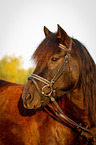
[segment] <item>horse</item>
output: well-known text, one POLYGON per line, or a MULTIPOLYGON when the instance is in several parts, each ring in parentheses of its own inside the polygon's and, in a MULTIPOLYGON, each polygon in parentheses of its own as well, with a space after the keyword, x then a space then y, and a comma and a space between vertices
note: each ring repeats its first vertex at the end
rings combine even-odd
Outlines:
POLYGON ((79 42, 79 41, 68 36, 68 35, 58 24, 58 31, 55 33, 53 33, 44 26, 45 39, 43 40, 34 53, 32 58, 33 58, 36 64, 36 67, 33 73, 28 77, 28 81, 26 85, 16 84, 0 80, 0 144, 3 145, 46 145, 95 145, 96 133, 96 71, 96 66, 93 60, 84 45, 79 42))

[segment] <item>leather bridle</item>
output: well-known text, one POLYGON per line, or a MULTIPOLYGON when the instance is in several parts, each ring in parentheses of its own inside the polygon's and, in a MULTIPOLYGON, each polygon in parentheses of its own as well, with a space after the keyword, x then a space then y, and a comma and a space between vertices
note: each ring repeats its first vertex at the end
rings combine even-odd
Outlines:
MULTIPOLYGON (((54 83, 58 80, 63 73, 65 69, 69 56, 70 52, 71 54, 72 40, 71 42, 68 50, 66 47, 67 53, 64 60, 59 68, 54 76, 51 80, 52 81, 49 81, 46 79, 36 74, 32 74, 27 78, 31 80, 32 80, 32 81, 35 85, 41 97, 41 102, 43 105, 43 100, 44 102, 43 97, 43 96, 51 98, 49 97, 53 95, 51 94, 56 91, 54 89, 53 87, 54 83), (40 89, 36 81, 35 80, 35 79, 40 81, 41 82, 45 84, 45 86, 43 86, 42 91, 40 89), (45 95, 44 89, 48 87, 49 89, 50 87, 50 92, 46 94, 45 95)), ((60 44, 59 48, 60 46, 60 48, 64 46, 61 44, 60 44)), ((70 59, 69 62, 69 67, 71 70, 70 65, 70 59)))
MULTIPOLYGON (((69 60, 69 68, 71 71, 70 62, 70 56, 72 45, 72 40, 71 40, 69 48, 66 48, 67 52, 67 53, 63 62, 60 67, 57 71, 53 78, 52 77, 51 81, 49 81, 46 79, 36 74, 32 74, 27 78, 32 81, 36 87, 36 88, 38 92, 41 97, 41 103, 43 107, 44 100, 44 96, 49 98, 54 104, 58 110, 54 109, 51 105, 52 104, 46 104, 53 110, 54 110, 55 113, 65 120, 72 125, 73 125, 77 128, 81 129, 81 133, 82 131, 87 133, 91 135, 92 137, 96 138, 96 136, 88 129, 86 128, 88 127, 83 127, 81 123, 79 124, 74 121, 67 116, 65 114, 62 110, 59 105, 56 101, 54 97, 52 95, 55 91, 53 87, 54 83, 58 80, 63 73, 65 69, 67 63, 69 60), (42 88, 42 92, 36 81, 37 80, 45 84, 42 88), (46 94, 44 90, 46 90, 44 89, 48 87, 50 90, 50 92, 46 94)), ((66 47, 61 44, 58 46, 63 49, 66 49, 64 48, 66 47)))

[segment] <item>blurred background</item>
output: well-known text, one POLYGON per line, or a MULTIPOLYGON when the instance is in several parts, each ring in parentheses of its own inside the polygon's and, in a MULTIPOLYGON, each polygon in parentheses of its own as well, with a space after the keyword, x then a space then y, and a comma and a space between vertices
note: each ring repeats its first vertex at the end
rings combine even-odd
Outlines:
POLYGON ((57 24, 59 24, 68 34, 70 36, 77 39, 82 43, 83 43, 88 50, 95 62, 96 62, 96 43, 95 45, 96 39, 96 0, 62 0, 8 0, 0 0, 0 79, 4 79, 10 81, 18 83, 26 83, 28 75, 31 74, 34 68, 34 63, 31 59, 31 57, 33 53, 37 47, 45 37, 44 34, 43 30, 44 24, 50 31, 55 32, 57 31, 57 24))

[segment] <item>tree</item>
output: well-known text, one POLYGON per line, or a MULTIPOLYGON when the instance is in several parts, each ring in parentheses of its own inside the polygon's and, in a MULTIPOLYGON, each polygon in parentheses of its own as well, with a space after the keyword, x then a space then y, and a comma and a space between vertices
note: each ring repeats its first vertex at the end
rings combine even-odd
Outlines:
POLYGON ((23 63, 22 57, 21 56, 17 58, 18 57, 12 56, 4 56, 0 61, 0 79, 2 79, 13 82, 18 83, 26 83, 28 75, 30 75, 32 72, 34 68, 30 68, 27 70, 26 70, 22 67, 23 63))

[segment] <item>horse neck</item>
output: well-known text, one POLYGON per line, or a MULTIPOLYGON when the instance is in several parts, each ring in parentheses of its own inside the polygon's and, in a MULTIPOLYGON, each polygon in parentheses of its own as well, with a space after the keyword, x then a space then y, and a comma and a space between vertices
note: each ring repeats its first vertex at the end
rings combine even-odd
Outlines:
POLYGON ((88 123, 90 127, 90 123, 88 117, 88 111, 87 107, 85 107, 84 103, 83 94, 82 87, 79 87, 73 90, 74 91, 69 91, 65 96, 60 99, 59 103, 64 112, 67 116, 73 120, 78 123, 82 123, 85 127, 88 123))

